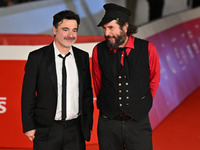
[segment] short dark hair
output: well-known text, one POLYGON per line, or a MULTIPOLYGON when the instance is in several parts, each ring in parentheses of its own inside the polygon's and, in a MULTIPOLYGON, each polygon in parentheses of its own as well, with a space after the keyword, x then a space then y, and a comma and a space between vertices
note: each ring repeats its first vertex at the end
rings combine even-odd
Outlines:
POLYGON ((122 21, 118 20, 117 23, 120 27, 122 29, 126 22, 127 24, 128 22, 127 36, 129 36, 133 34, 137 33, 138 29, 137 26, 136 26, 129 21, 122 21))
POLYGON ((80 22, 80 18, 79 15, 74 12, 69 10, 64 10, 66 11, 62 11, 58 13, 53 16, 53 27, 54 25, 57 29, 58 25, 58 23, 64 19, 72 20, 76 20, 79 27, 80 22))

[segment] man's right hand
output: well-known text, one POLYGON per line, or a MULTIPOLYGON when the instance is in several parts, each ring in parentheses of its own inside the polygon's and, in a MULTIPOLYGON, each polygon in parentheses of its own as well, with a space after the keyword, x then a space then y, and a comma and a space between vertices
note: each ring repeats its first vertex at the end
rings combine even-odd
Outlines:
POLYGON ((33 141, 35 137, 35 135, 36 129, 35 129, 25 132, 25 134, 31 142, 32 141, 33 141))

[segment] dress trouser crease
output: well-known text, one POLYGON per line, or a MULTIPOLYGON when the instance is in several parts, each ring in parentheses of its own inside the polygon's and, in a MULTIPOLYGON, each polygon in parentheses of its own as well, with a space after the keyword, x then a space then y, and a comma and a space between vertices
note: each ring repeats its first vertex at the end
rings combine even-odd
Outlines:
POLYGON ((130 120, 126 121, 114 120, 106 118, 101 115, 99 117, 97 132, 98 132, 99 148, 99 150, 152 150, 152 131, 150 123, 149 118, 148 116, 140 121, 130 120))
POLYGON ((72 121, 54 121, 54 122, 50 128, 46 130, 40 129, 36 129, 36 136, 34 140, 33 150, 47 150, 45 149, 52 150, 85 150, 85 141, 82 134, 80 126, 80 119, 76 119, 72 121))

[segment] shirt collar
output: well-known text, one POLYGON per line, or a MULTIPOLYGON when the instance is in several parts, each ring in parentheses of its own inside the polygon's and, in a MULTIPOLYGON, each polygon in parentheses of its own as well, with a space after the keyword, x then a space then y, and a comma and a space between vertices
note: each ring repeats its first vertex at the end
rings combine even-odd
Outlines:
POLYGON ((129 36, 129 38, 125 46, 125 47, 129 48, 134 49, 134 42, 135 38, 133 36, 129 36))
MULTIPOLYGON (((63 56, 65 55, 61 54, 59 50, 58 50, 56 46, 55 42, 54 40, 53 44, 55 55, 56 56, 58 56, 60 54, 63 56)), ((72 46, 71 46, 69 51, 71 54, 72 56, 73 54, 72 46)))

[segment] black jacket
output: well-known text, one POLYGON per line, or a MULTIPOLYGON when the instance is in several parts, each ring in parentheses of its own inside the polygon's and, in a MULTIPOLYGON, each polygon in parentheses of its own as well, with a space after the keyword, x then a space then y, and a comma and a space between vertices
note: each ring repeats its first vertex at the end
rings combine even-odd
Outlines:
MULTIPOLYGON (((25 73, 23 82, 22 97, 22 102, 21 100, 22 108, 22 115, 23 133, 33 129, 40 129, 42 128, 48 130, 54 120, 56 111, 57 103, 57 78, 55 64, 55 60, 53 44, 52 42, 50 45, 43 47, 38 50, 34 51, 30 53, 25 67, 25 73)), ((79 83, 79 109, 81 116, 81 127, 85 140, 90 141, 90 130, 92 129, 93 117, 93 96, 92 92, 90 72, 89 65, 89 54, 75 47, 72 47, 76 62, 78 71, 79 83)))

